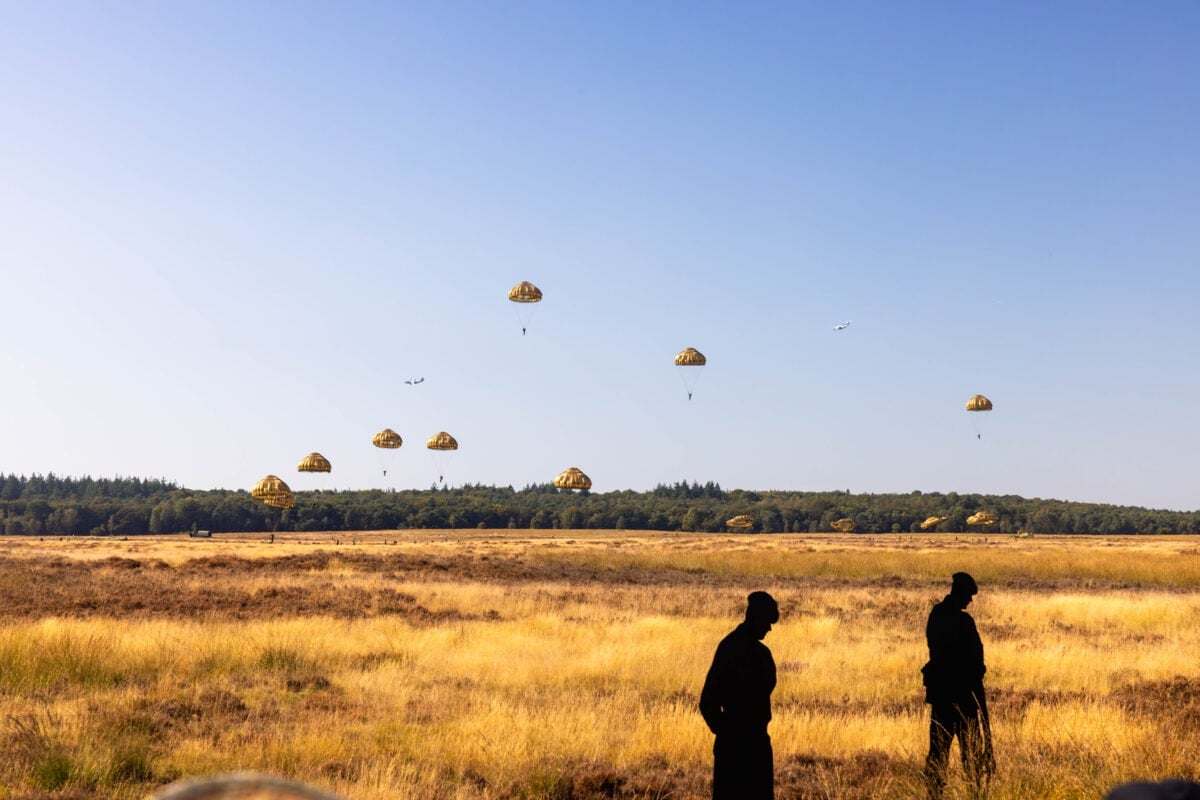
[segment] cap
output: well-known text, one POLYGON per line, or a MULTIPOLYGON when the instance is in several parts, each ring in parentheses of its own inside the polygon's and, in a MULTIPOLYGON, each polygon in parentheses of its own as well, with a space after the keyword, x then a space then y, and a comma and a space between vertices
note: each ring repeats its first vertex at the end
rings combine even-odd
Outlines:
POLYGON ((952 593, 974 595, 978 593, 978 587, 972 576, 965 572, 955 572, 952 577, 952 585, 951 589, 952 593))

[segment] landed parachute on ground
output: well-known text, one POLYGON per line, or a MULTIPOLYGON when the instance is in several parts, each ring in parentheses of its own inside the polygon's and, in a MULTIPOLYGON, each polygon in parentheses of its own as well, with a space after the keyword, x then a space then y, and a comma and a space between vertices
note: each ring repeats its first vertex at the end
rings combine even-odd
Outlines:
POLYGON ((251 496, 269 506, 284 509, 293 508, 295 504, 294 496, 289 486, 277 476, 269 474, 258 482, 251 491, 251 496))
POLYGON ((729 519, 725 523, 727 527, 735 529, 747 529, 753 527, 755 523, 754 517, 744 514, 735 516, 729 519))
POLYGON ((301 472, 316 472, 327 473, 331 472, 331 463, 324 456, 314 451, 304 458, 297 466, 297 470, 301 472))
MULTIPOLYGON (((522 281, 512 288, 507 295, 510 301, 521 304, 529 304, 541 302, 543 295, 541 290, 533 284, 527 281, 522 281)), ((524 336, 531 310, 518 310, 518 317, 521 322, 524 336)))
POLYGON ((592 483, 591 479, 584 473, 576 467, 570 467, 562 472, 554 479, 553 484, 556 488, 575 490, 590 490, 592 483))
POLYGON ((855 531, 855 523, 853 519, 849 518, 842 518, 831 523, 831 527, 836 531, 846 533, 851 533, 855 531))
MULTIPOLYGON (((706 365, 707 361, 706 357, 695 348, 689 347, 675 355, 674 364, 680 367, 702 367, 706 365)), ((680 374, 686 388, 689 401, 692 397, 694 387, 701 373, 697 370, 687 370, 680 374)))
POLYGON ((935 526, 948 519, 947 517, 941 516, 929 516, 919 526, 921 530, 926 530, 935 526))
POLYGON ((991 525, 998 522, 998 517, 991 512, 981 511, 969 516, 965 522, 969 525, 991 525))

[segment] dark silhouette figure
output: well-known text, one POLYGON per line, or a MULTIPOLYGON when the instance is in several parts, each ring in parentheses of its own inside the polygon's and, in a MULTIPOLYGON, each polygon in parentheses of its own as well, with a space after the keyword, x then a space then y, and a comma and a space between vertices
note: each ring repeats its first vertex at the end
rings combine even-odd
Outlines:
POLYGON ((767 729, 771 716, 770 696, 776 684, 776 668, 770 649, 761 641, 779 619, 778 605, 767 592, 757 591, 749 595, 744 621, 719 643, 701 693, 699 709, 707 725, 716 737, 714 745, 713 800, 774 800, 773 752, 767 729))
POLYGON ((1200 800, 1200 784, 1190 781, 1179 779, 1171 779, 1159 783, 1141 782, 1124 784, 1115 788, 1106 796, 1104 800, 1200 800))
POLYGON ((953 739, 958 739, 964 769, 973 799, 984 796, 990 776, 995 769, 990 726, 983 681, 986 670, 983 646, 973 619, 965 610, 979 590, 970 574, 959 572, 953 575, 951 592, 930 611, 926 631, 930 660, 922 669, 926 691, 926 702, 931 705, 930 744, 925 770, 925 779, 930 800, 940 800, 946 781, 950 749, 953 739))

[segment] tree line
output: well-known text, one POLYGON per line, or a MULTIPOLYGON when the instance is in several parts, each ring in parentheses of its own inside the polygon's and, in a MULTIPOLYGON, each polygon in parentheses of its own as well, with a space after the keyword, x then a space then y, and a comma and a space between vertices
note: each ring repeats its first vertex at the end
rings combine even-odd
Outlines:
POLYGON ((543 483, 519 488, 478 485, 420 490, 297 491, 295 508, 282 511, 263 505, 243 490, 190 490, 163 479, 0 475, 0 532, 9 535, 61 536, 165 534, 199 529, 218 532, 341 531, 440 528, 531 529, 614 529, 701 532, 726 531, 725 520, 744 513, 754 517, 752 533, 829 532, 837 519, 852 518, 857 534, 920 532, 920 524, 930 516, 947 517, 929 532, 973 532, 1071 534, 1200 534, 1200 511, 1185 512, 1035 498, 953 493, 859 494, 837 491, 773 491, 725 490, 715 483, 680 482, 646 491, 568 492, 543 483), (967 517, 982 509, 998 516, 996 524, 984 527, 967 525, 967 517))

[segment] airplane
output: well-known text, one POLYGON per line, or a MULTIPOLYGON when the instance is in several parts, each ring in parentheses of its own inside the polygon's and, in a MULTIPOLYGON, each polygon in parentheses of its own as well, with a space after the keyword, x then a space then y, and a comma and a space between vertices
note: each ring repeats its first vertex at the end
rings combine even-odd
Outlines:
POLYGON ((414 386, 421 383, 426 379, 423 377, 413 379, 406 379, 403 383, 414 386))
POLYGON ((832 330, 838 331, 843 330, 849 327, 852 321, 845 321, 834 326, 832 330))

